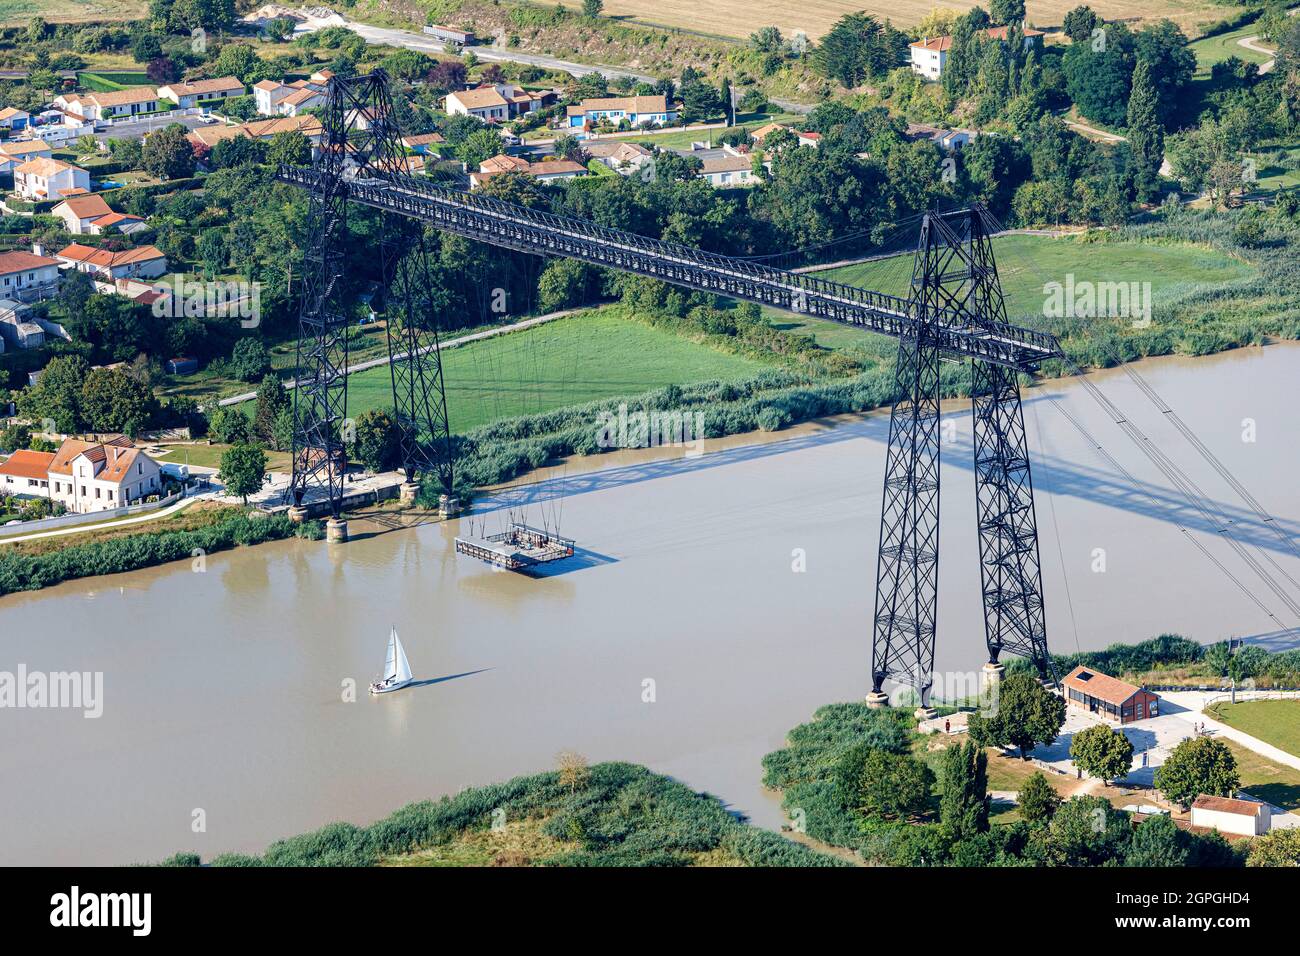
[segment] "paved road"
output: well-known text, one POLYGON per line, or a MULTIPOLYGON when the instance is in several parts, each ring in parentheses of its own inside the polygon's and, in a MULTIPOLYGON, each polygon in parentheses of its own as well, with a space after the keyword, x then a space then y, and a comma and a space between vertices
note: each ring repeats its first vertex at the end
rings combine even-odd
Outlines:
POLYGON ((96 134, 97 138, 104 140, 139 139, 156 130, 178 123, 190 130, 206 125, 200 115, 186 115, 173 118, 167 117, 157 117, 115 124, 96 134))
POLYGON ((1238 45, 1248 50, 1268 56, 1270 59, 1259 65, 1259 74, 1263 75, 1272 71, 1276 64, 1275 50, 1259 45, 1258 41, 1262 39, 1258 34, 1238 39, 1238 45))
MULTIPOLYGON (((511 62, 564 71, 576 77, 598 72, 610 78, 626 77, 635 82, 655 83, 659 78, 606 64, 584 64, 552 57, 525 53, 496 46, 495 42, 490 46, 475 46, 470 48, 478 59, 491 62, 511 62)), ((445 51, 443 42, 427 35, 407 30, 379 27, 348 20, 347 26, 370 43, 406 48, 429 53, 439 53, 445 51)), ((772 104, 790 112, 807 113, 813 107, 784 100, 772 99, 772 104)), ((331 24, 308 19, 296 27, 295 33, 313 32, 331 24)))

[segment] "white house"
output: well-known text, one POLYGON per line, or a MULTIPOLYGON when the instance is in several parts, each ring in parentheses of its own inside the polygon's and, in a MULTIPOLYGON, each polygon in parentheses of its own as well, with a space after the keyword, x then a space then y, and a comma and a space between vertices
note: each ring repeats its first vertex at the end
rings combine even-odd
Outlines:
POLYGON ((15 131, 26 129, 29 125, 31 120, 30 112, 25 111, 11 106, 0 109, 0 126, 15 131))
POLYGON ((55 253, 56 257, 66 267, 90 274, 98 281, 110 284, 122 278, 156 278, 167 273, 167 260, 165 254, 152 245, 148 245, 126 250, 114 251, 74 243, 55 253))
POLYGON ((182 108, 194 107, 201 101, 222 100, 245 95, 246 87, 238 78, 231 76, 221 78, 200 80, 166 85, 158 89, 158 95, 161 100, 168 100, 182 108))
POLYGON ((753 156, 724 146, 720 152, 702 159, 702 166, 698 174, 715 188, 731 188, 752 186, 757 184, 761 179, 753 173, 753 156))
POLYGON ((22 449, 13 452, 7 460, 0 464, 0 494, 21 497, 49 497, 49 467, 55 457, 54 453, 41 452, 22 449))
POLYGON ((1271 825, 1271 812, 1268 804, 1201 794, 1194 800, 1191 810, 1191 822, 1192 826, 1216 829, 1225 834, 1253 836, 1267 833, 1271 825))
POLYGON ((150 86, 136 86, 117 91, 82 94, 71 94, 58 97, 53 103, 63 111, 84 119, 105 121, 113 119, 128 118, 140 114, 156 112, 160 109, 158 90, 150 86))
POLYGON ((28 160, 40 158, 52 158, 53 146, 42 140, 31 140, 29 141, 11 141, 0 143, 0 173, 12 174, 15 168, 28 160))
POLYGON ((567 124, 570 128, 579 129, 592 127, 604 120, 616 126, 625 120, 633 127, 655 125, 664 126, 674 124, 677 118, 677 112, 663 95, 614 97, 588 99, 579 104, 567 108, 567 124))
POLYGON ((324 106, 326 101, 328 71, 321 71, 308 80, 298 80, 287 83, 273 80, 260 81, 252 87, 257 111, 263 116, 299 115, 303 110, 324 106))
POLYGON ((324 134, 323 126, 317 117, 310 115, 259 120, 239 125, 210 125, 197 127, 188 134, 187 138, 193 143, 213 147, 222 140, 243 137, 270 141, 278 133, 301 132, 312 145, 314 154, 324 134))
POLYGON ((584 144, 583 149, 588 156, 622 175, 631 175, 653 163, 653 152, 643 145, 622 141, 610 140, 602 142, 592 141, 584 144))
POLYGON ((52 213, 63 221, 69 232, 75 234, 92 234, 96 235, 115 230, 127 234, 146 228, 146 223, 141 217, 113 212, 101 196, 94 194, 71 196, 54 207, 52 213))
POLYGON ((20 302, 29 302, 50 298, 57 294, 59 282, 59 260, 23 251, 0 252, 0 299, 11 299, 20 302))
POLYGON ((55 454, 48 468, 49 496, 65 505, 69 511, 83 513, 114 509, 162 492, 163 484, 159 465, 124 436, 116 436, 104 442, 90 442, 77 439, 66 439, 55 454))
MULTIPOLYGON (((910 61, 912 70, 928 79, 936 80, 941 78, 953 41, 952 36, 926 37, 909 45, 910 61)), ((1043 32, 1022 25, 1025 49, 1042 48, 1043 32)), ((982 32, 985 37, 1006 42, 1010 28, 1006 26, 984 29, 982 32)))
POLYGON ((556 182, 587 175, 589 171, 580 164, 569 160, 559 159, 532 163, 521 158, 502 154, 483 161, 480 165, 479 170, 470 174, 470 190, 479 188, 492 177, 506 173, 516 173, 530 177, 544 183, 556 182))
POLYGON ((88 192, 90 188, 90 176, 88 170, 51 158, 37 158, 26 161, 14 169, 14 190, 25 199, 36 201, 59 198, 79 192, 88 192))

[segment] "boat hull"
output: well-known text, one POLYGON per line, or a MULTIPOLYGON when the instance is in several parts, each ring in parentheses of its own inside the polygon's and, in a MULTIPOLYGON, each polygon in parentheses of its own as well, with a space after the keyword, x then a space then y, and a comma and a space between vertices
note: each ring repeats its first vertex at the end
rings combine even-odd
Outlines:
POLYGON ((413 682, 413 678, 404 681, 388 684, 384 684, 380 682, 374 682, 370 685, 369 690, 372 695, 385 694, 401 689, 409 685, 413 682))

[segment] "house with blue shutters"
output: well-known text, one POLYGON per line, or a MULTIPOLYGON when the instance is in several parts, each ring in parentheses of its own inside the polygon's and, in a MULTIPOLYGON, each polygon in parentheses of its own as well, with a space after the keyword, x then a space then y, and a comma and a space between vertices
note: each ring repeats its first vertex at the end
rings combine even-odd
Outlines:
POLYGON ((656 125, 663 126, 674 125, 677 120, 677 112, 663 95, 589 98, 579 104, 567 107, 567 125, 571 130, 590 129, 605 121, 616 127, 625 121, 632 127, 656 125))

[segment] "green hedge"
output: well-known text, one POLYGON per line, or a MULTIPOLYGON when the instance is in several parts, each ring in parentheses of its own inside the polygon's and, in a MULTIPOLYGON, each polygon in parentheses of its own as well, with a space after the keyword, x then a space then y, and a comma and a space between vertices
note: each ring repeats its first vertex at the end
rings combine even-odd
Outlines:
POLYGON ((192 530, 143 533, 75 546, 47 554, 31 555, 18 553, 0 546, 0 595, 21 591, 36 590, 77 578, 126 572, 179 560, 190 560, 196 549, 209 553, 300 535, 315 536, 319 529, 311 527, 313 521, 299 526, 283 515, 259 518, 240 513, 210 526, 192 530))

